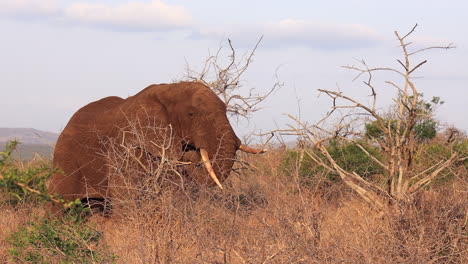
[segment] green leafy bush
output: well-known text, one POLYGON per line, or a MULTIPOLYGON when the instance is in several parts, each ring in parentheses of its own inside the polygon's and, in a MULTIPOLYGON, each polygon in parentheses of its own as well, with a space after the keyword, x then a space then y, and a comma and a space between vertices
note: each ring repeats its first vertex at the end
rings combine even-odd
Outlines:
MULTIPOLYGON (((434 97, 429 101, 423 100, 423 94, 421 93, 417 95, 421 98, 417 104, 416 110, 419 116, 414 126, 414 135, 416 140, 420 142, 425 142, 432 139, 436 137, 437 133, 437 121, 431 117, 438 106, 445 103, 438 97, 434 97)), ((381 128, 377 120, 372 122, 365 124, 365 134, 367 138, 372 138, 376 140, 382 140, 384 137, 384 133, 381 128)), ((387 126, 394 135, 397 131, 397 119, 384 119, 383 122, 386 128, 387 126)), ((403 133, 405 128, 401 126, 399 133, 403 133)), ((412 97, 410 95, 410 100, 412 97)))
MULTIPOLYGON (((365 134, 366 138, 371 139, 379 140, 383 140, 384 136, 384 132, 383 131, 380 127, 378 121, 372 121, 374 122, 366 123, 365 126, 365 134)), ((383 119, 384 126, 390 128, 391 133, 396 133, 397 127, 396 129, 397 125, 396 120, 392 119, 385 119, 384 121, 383 119)))
POLYGON ((41 163, 21 169, 17 166, 11 158, 11 155, 19 143, 16 141, 9 141, 4 151, 0 153, 0 189, 2 189, 4 194, 2 198, 4 202, 15 204, 19 202, 28 202, 49 201, 55 197, 50 195, 47 192, 46 182, 53 173, 53 171, 49 163, 41 163))
MULTIPOLYGON (((325 172, 324 168, 320 166, 307 155, 303 155, 302 161, 300 161, 300 151, 296 150, 289 150, 284 153, 282 160, 281 165, 286 174, 290 174, 297 170, 300 177, 305 178, 312 178, 316 176, 314 175, 320 174, 325 172)), ((313 150, 307 150, 310 151, 315 151, 313 150)))
POLYGON ((104 245, 101 245, 102 233, 98 231, 83 220, 82 216, 83 214, 81 206, 74 209, 70 210, 66 216, 62 218, 45 218, 30 222, 25 225, 20 227, 18 231, 11 234, 7 240, 10 244, 9 254, 13 261, 24 263, 114 263, 117 258, 115 254, 110 253, 104 245))
MULTIPOLYGON (((346 170, 346 171, 355 172, 362 177, 368 179, 377 174, 381 174, 384 172, 383 168, 379 165, 366 154, 357 144, 353 143, 345 143, 337 141, 331 141, 327 149, 330 154, 339 166, 346 170)), ((361 145, 369 154, 381 161, 382 159, 379 149, 366 143, 365 141, 356 142, 361 145)))
MULTIPOLYGON (((384 169, 374 161, 360 148, 354 143, 347 143, 336 141, 331 141, 329 146, 327 146, 327 150, 339 166, 346 170, 355 172, 365 178, 369 178, 376 174, 382 174, 384 169)), ((316 163, 309 155, 305 154, 299 168, 299 175, 302 177, 314 177, 315 175, 325 173, 330 180, 335 181, 339 179, 338 175, 327 171, 326 169, 316 163)), ((286 152, 282 162, 282 167, 287 171, 291 172, 299 161, 299 156, 300 154, 298 150, 291 150, 286 152)), ((367 144, 364 140, 358 142, 367 152, 381 160, 381 155, 378 148, 367 144)), ((326 161, 322 154, 315 150, 309 149, 305 151, 310 153, 312 152, 326 161)))
MULTIPOLYGON (((438 142, 429 142, 421 145, 419 150, 415 158, 415 163, 422 167, 426 167, 448 159, 452 154, 454 152, 458 152, 460 157, 468 157, 468 139, 464 139, 457 142, 450 144, 438 142)), ((452 165, 441 172, 439 177, 435 179, 433 183, 440 184, 452 179, 458 175, 464 175, 459 173, 461 169, 465 171, 468 169, 468 159, 463 159, 456 162, 452 165)), ((425 176, 435 170, 434 169, 426 171, 425 176)))
POLYGON ((67 214, 63 217, 41 218, 22 226, 15 232, 11 234, 7 240, 10 244, 9 254, 12 260, 24 263, 113 263, 116 257, 106 251, 100 243, 102 234, 85 222, 83 216, 89 212, 89 208, 84 208, 79 200, 65 204, 58 196, 48 194, 46 182, 54 172, 48 163, 32 165, 22 169, 12 160, 11 155, 18 145, 18 141, 10 141, 3 152, 0 152, 0 183, 1 197, 3 201, 13 205, 20 203, 34 203, 50 201, 61 203, 68 209, 67 214))
MULTIPOLYGON (((437 123, 434 119, 430 118, 428 119, 420 120, 415 124, 414 128, 415 138, 418 142, 422 142, 430 140, 434 138, 437 134, 437 123)), ((383 140, 384 132, 380 128, 377 121, 373 121, 373 122, 365 124, 365 133, 366 137, 370 139, 372 138, 378 140, 383 140)), ((384 120, 385 126, 390 127, 390 131, 395 134, 397 130, 396 120, 392 119, 390 120, 384 120)), ((400 133, 403 133, 404 128, 401 128, 400 133)))
POLYGON ((427 141, 431 139, 436 138, 435 137, 437 133, 437 123, 434 119, 430 118, 431 119, 422 120, 416 123, 414 128, 415 138, 416 140, 423 141, 427 141))

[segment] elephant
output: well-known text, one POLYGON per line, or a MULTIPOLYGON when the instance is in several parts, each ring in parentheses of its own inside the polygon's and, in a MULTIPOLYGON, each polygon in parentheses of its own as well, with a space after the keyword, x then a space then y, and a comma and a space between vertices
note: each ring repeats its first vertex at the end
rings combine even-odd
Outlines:
MULTIPOLYGON (((200 82, 181 82, 171 84, 152 84, 135 95, 125 99, 115 96, 107 97, 84 106, 73 115, 57 140, 53 157, 53 168, 57 169, 49 181, 49 193, 60 195, 64 201, 71 201, 89 199, 112 199, 113 191, 109 183, 109 168, 101 154, 106 150, 106 142, 113 140, 117 142, 131 140, 122 131, 133 122, 138 122, 137 128, 153 143, 171 134, 171 155, 185 165, 184 176, 201 185, 223 188, 222 183, 228 176, 233 166, 237 149, 252 154, 266 153, 266 149, 256 149, 243 145, 233 130, 226 115, 226 105, 209 87, 200 82), (153 129, 156 125, 169 129, 159 130, 153 129)), ((161 150, 149 144, 142 152, 158 158, 161 150)))

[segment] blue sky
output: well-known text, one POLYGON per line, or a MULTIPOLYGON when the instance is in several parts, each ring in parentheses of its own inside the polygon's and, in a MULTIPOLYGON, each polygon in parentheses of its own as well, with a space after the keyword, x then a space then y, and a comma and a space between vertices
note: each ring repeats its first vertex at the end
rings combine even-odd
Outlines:
MULTIPOLYGON (((251 66, 243 79, 244 89, 254 88, 261 92, 269 89, 275 81, 275 69, 284 86, 263 104, 263 110, 253 115, 250 121, 232 122, 235 129, 241 136, 257 128, 265 131, 291 123, 283 113, 298 114, 299 105, 302 118, 311 121, 321 119, 330 105, 324 96, 318 97, 317 89, 334 89, 338 86, 345 92, 362 98, 367 92, 358 81, 352 82, 354 74, 339 67, 343 65, 355 64, 355 58, 364 60, 371 66, 398 66, 396 60, 402 57, 392 31, 407 32, 418 22, 417 32, 413 35, 414 47, 454 43, 458 48, 449 51, 439 50, 425 52, 415 58, 415 63, 427 58, 428 62, 417 74, 416 86, 428 97, 440 96, 446 103, 437 110, 437 117, 443 125, 450 124, 468 131, 466 98, 468 85, 468 19, 466 15, 468 8, 466 1, 370 1, 366 0, 330 1, 275 1, 253 0, 222 1, 200 0, 195 1, 169 0, 0 0, 0 81, 1 97, 0 127, 30 127, 55 132, 61 131, 73 113, 83 105, 106 96, 114 95, 125 97, 132 95, 150 84, 177 81, 185 75, 186 60, 193 69, 200 69, 208 55, 216 50, 230 38, 240 55, 252 48, 260 36, 265 35, 251 66)), ((383 110, 393 93, 384 81, 395 76, 381 75, 376 77, 383 110)))

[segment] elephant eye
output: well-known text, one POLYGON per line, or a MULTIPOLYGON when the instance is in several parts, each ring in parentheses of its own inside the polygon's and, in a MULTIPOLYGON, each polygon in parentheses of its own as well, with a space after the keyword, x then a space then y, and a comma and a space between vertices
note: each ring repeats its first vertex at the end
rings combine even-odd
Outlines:
POLYGON ((195 116, 194 115, 194 112, 190 112, 187 114, 191 117, 195 116))

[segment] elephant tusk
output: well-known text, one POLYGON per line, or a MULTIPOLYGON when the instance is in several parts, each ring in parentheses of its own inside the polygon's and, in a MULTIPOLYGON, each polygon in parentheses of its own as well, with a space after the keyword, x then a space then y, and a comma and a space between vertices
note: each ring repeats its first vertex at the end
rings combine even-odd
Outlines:
POLYGON ((212 167, 211 163, 209 159, 208 152, 204 149, 200 149, 200 153, 205 167, 213 180, 218 186, 220 189, 224 189, 223 188, 214 171, 212 167))
POLYGON ((247 153, 254 154, 261 154, 267 152, 267 149, 262 149, 262 150, 250 148, 250 147, 244 145, 240 145, 239 150, 243 151, 247 153))

